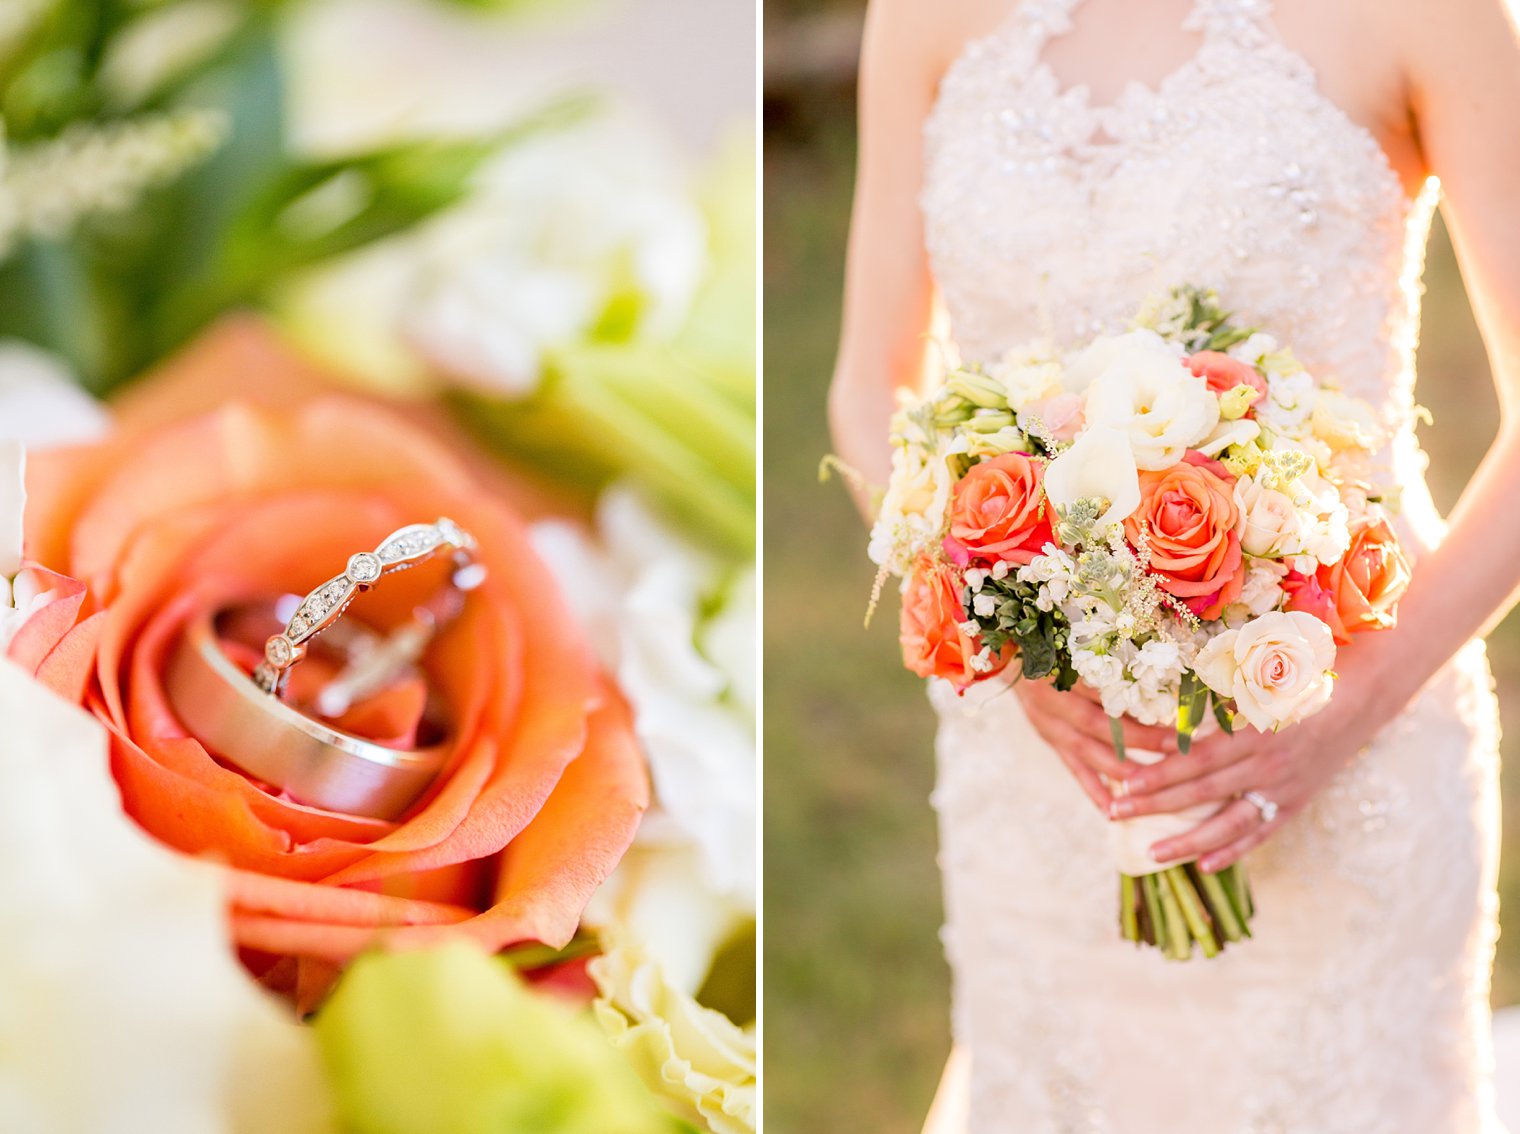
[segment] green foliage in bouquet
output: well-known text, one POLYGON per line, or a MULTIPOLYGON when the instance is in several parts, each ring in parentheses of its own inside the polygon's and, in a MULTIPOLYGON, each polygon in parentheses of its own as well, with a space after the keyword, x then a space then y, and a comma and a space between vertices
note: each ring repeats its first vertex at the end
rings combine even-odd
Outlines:
POLYGON ((0 111, 6 133, 0 204, 0 335, 25 339, 63 357, 91 390, 102 394, 149 366, 229 308, 260 302, 290 272, 407 229, 462 198, 479 163, 518 135, 573 115, 575 104, 557 104, 495 138, 397 145, 336 160, 309 161, 289 152, 285 127, 285 80, 277 47, 281 0, 249 0, 221 5, 181 54, 146 78, 122 63, 132 47, 159 31, 148 24, 174 16, 192 5, 121 0, 17 0, 0 21, 0 111))
POLYGON ((1065 641, 1068 630, 1064 619, 1055 609, 1041 609, 1038 603, 1039 587, 1037 583, 1020 581, 1011 574, 1001 579, 990 578, 982 585, 979 594, 994 597, 995 605, 990 614, 982 615, 968 607, 968 618, 979 626, 978 638, 995 654, 1000 654, 1011 645, 1018 648, 1022 678, 1036 680, 1053 676, 1056 688, 1065 692, 1076 686, 1078 675, 1071 665, 1065 641))
POLYGON ((354 963, 314 1022, 344 1130, 356 1134, 497 1134, 538 1131, 560 1134, 677 1134, 691 1129, 666 1114, 590 1017, 548 994, 532 991, 505 962, 461 943, 430 950, 364 956, 354 963))

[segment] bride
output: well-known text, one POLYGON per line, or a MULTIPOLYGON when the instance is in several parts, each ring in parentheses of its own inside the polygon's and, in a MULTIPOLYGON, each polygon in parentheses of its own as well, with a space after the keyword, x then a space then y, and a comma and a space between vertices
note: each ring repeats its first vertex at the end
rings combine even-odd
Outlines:
MULTIPOLYGON (((1120 772, 1100 707, 1039 682, 931 690, 941 721, 937 788, 958 1052, 942 1090, 946 1129, 976 1134, 1111 1131, 1469 1134, 1495 1130, 1488 990, 1496 928, 1497 714, 1480 637, 1507 611, 1520 580, 1520 197, 1520 52, 1502 0, 1197 0, 878 0, 869 10, 860 84, 861 139, 842 338, 830 409, 839 454, 882 484, 895 389, 919 383, 931 342, 948 341, 963 360, 993 362, 1011 346, 1045 334, 1066 345, 1121 326, 1142 302, 1182 283, 1214 288, 1243 323, 1270 328, 1306 365, 1377 405, 1396 436, 1383 458, 1401 493, 1401 536, 1417 563, 1397 627, 1340 651, 1338 690, 1328 710, 1279 736, 1216 736, 1133 777, 1118 798, 1103 785, 1120 772), (1497 438, 1447 524, 1432 506, 1414 433, 1413 368, 1423 243, 1439 192, 1505 406, 1497 438), (1119 941, 1105 824, 1209 801, 1221 807, 1213 818, 1152 848, 1161 861, 1195 859, 1214 871, 1246 855, 1257 902, 1256 938, 1214 960, 1175 965, 1119 941)), ((1160 731, 1129 725, 1128 744, 1156 749, 1160 731)))

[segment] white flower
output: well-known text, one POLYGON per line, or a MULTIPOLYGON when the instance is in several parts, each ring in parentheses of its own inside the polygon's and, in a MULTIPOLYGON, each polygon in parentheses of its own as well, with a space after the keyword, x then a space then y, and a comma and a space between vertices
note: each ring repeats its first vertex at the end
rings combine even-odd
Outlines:
POLYGON ((1313 409, 1317 388, 1315 381, 1307 372, 1300 370, 1279 375, 1268 372, 1268 395, 1254 406, 1256 419, 1264 428, 1291 436, 1306 432, 1305 426, 1313 409))
POLYGON ((1052 361, 1041 361, 1015 360, 1011 353, 1005 359, 1003 364, 993 369, 991 373, 1006 389, 1008 402, 1016 411, 1027 405, 1062 393, 1063 371, 1059 363, 1052 361))
POLYGON ((1271 611, 1249 622, 1239 629, 1228 629, 1213 638, 1198 654, 1193 664, 1198 677, 1220 697, 1234 699, 1240 714, 1258 730, 1266 732, 1302 720, 1323 708, 1331 696, 1336 650, 1332 634, 1324 622, 1307 613, 1298 611, 1271 611))
POLYGON ((1233 497, 1240 515, 1239 534, 1242 549, 1247 555, 1274 558, 1302 552, 1300 514, 1292 498, 1284 493, 1264 486, 1254 477, 1246 476, 1238 479, 1233 490, 1233 497))
POLYGON ((1310 423, 1314 436, 1334 451, 1347 450, 1376 450, 1383 438, 1383 431, 1373 407, 1365 401, 1331 389, 1319 389, 1315 397, 1310 423))
POLYGON ((1057 509, 1069 507, 1080 500, 1095 498, 1106 501, 1108 505, 1098 519, 1099 528, 1121 522, 1140 505, 1140 494, 1137 467, 1129 435, 1121 429, 1094 424, 1046 467, 1043 483, 1047 498, 1057 509))
POLYGON ((1286 564, 1273 559, 1248 557, 1246 574, 1241 594, 1228 613, 1227 620, 1233 624, 1248 618, 1253 618, 1277 608, 1282 598, 1281 580, 1287 575, 1288 568, 1286 564))
POLYGON ((1334 485, 1314 471, 1310 471, 1293 482, 1291 486, 1295 506, 1301 514, 1301 543, 1303 552, 1325 565, 1333 564, 1344 556, 1350 545, 1349 510, 1334 485))
POLYGON ((871 533, 868 553, 873 562, 887 567, 895 574, 906 576, 919 553, 939 540, 944 529, 955 480, 943 455, 912 444, 895 447, 892 456, 893 470, 871 533))
POLYGON ((22 340, 0 340, 0 439, 17 440, 32 449, 83 442, 102 437, 110 424, 105 409, 75 382, 65 364, 56 357, 22 340))
POLYGON ((0 941, 0 1130, 55 1134, 86 1130, 112 1134, 149 1130, 177 1134, 314 1134, 331 1129, 329 1105, 312 1036, 251 982, 236 959, 227 936, 225 899, 218 870, 160 846, 126 817, 109 771, 107 732, 92 716, 56 697, 9 661, 0 660, 0 719, 6 723, 0 750, 0 903, 7 915, 0 941))
POLYGON ((1182 667, 1181 651, 1177 643, 1163 639, 1154 639, 1142 645, 1131 667, 1137 679, 1158 686, 1174 682, 1179 678, 1182 667))
POLYGON ((1091 374, 1085 385, 1084 413, 1090 426, 1108 425, 1128 432, 1136 467, 1149 470, 1165 470, 1180 461, 1186 450, 1207 438, 1220 420, 1219 400, 1208 388, 1206 380, 1191 373, 1168 343, 1152 332, 1139 329, 1113 339, 1098 341, 1074 358, 1069 371, 1073 381, 1091 374))
POLYGON ((583 598, 576 611, 634 709, 635 731, 648 757, 659 807, 699 847, 710 888, 752 909, 755 901, 756 751, 754 724, 754 585, 749 571, 730 579, 724 569, 659 520, 632 489, 617 486, 604 492, 596 512, 600 539, 594 542, 582 530, 562 522, 543 523, 534 528, 534 542, 568 594, 583 598), (715 623, 709 610, 714 605, 729 612, 715 623))
POLYGON ((996 611, 998 604, 998 599, 996 595, 979 593, 974 596, 972 603, 974 613, 979 617, 984 618, 991 617, 996 611))
POLYGON ((681 1118, 715 1134, 754 1134, 758 1120, 758 1062, 754 1029, 741 1027, 722 1014, 704 1006, 669 982, 659 961, 638 944, 613 937, 606 939, 607 950, 587 967, 601 994, 595 1005, 596 1017, 616 1047, 624 1052, 650 1089, 676 1106, 681 1118))
POLYGON ((1195 446, 1198 451, 1208 456, 1217 456, 1230 446, 1247 444, 1255 440, 1261 433, 1261 428, 1255 421, 1248 418, 1237 418, 1233 420, 1222 420, 1214 427, 1206 438, 1195 446))
POLYGON ((20 570, 23 551, 23 515, 26 498, 25 483, 25 448, 16 442, 0 439, 0 613, 11 607, 10 579, 20 570))
POLYGON ((1093 652, 1083 649, 1074 649, 1071 655, 1073 667, 1086 684, 1101 692, 1114 685, 1125 683, 1124 667, 1120 659, 1111 654, 1093 652))

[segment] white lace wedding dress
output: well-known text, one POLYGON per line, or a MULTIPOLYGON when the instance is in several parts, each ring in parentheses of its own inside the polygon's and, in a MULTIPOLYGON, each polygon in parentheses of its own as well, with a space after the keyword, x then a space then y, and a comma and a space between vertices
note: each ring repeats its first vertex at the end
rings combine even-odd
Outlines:
MULTIPOLYGON (((938 789, 956 1042, 970 1051, 969 1134, 1103 1132, 1214 1134, 1464 1134, 1494 1130, 1488 986, 1496 928, 1497 714, 1481 643, 1473 643, 1311 805, 1247 860, 1257 902, 1256 938, 1215 960, 1176 964, 1119 942, 1105 822, 1029 725, 1007 686, 989 682, 960 699, 944 686, 931 692, 940 716, 938 789)), ((1213 287, 1243 321, 1273 330, 1306 364, 1380 406, 1399 437, 1386 458, 1403 495, 1404 538, 1427 547, 1441 535, 1411 423, 1420 268, 1435 190, 1409 200, 1377 141, 1324 97, 1309 66, 1278 37, 1265 0, 1202 0, 1188 24, 1202 36, 1196 55, 1153 90, 1132 83, 1113 107, 1092 107, 1085 87, 1063 88, 1041 57, 1046 39, 1069 29, 1075 0, 1023 3, 997 32, 968 46, 944 79, 928 128, 923 208, 932 263, 962 358, 988 360, 1043 332, 1069 343, 1124 324, 1142 300, 1184 282, 1213 287)))

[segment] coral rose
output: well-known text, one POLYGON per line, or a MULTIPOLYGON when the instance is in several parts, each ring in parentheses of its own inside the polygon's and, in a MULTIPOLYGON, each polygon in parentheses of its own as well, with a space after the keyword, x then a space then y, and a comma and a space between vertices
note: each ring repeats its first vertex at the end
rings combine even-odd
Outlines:
POLYGON ((1053 537, 1041 490, 1042 466, 1027 454, 1013 451, 975 464, 954 487, 950 509, 950 539, 974 559, 1028 564, 1053 537))
MULTIPOLYGON (((428 944, 444 934, 465 936, 492 950, 525 939, 563 946, 575 932, 585 903, 630 844, 649 794, 625 707, 604 681, 522 523, 441 443, 391 412, 352 398, 326 397, 285 413, 240 406, 38 457, 32 464, 27 522, 28 557, 80 580, 99 645, 89 663, 83 702, 113 733, 112 769, 128 814, 165 844, 222 865, 230 897, 232 933, 254 973, 308 1001, 339 965, 373 944, 428 944), (215 758, 176 720, 163 686, 163 673, 185 621, 209 605, 311 588, 396 527, 447 514, 476 537, 488 575, 423 661, 451 725, 452 753, 439 779, 399 822, 318 810, 261 788, 215 758)), ((352 613, 378 628, 398 623, 438 581, 422 567, 360 598, 352 613)), ((227 352, 204 348, 190 356, 209 383, 239 362, 227 352)))
POLYGON ((926 557, 919 558, 908 578, 902 596, 900 628, 900 642, 906 668, 922 677, 939 677, 948 681, 961 693, 978 679, 995 674, 1007 665, 1013 654, 1012 648, 990 659, 990 666, 981 670, 973 669, 972 660, 982 649, 981 640, 964 632, 961 625, 968 619, 963 602, 963 584, 959 572, 949 565, 926 557))
POLYGON ((1338 643, 1345 645, 1354 633, 1392 628, 1395 624, 1395 610, 1411 579, 1410 566, 1386 520, 1365 521, 1353 530, 1350 547, 1345 556, 1332 565, 1318 568, 1317 580, 1330 599, 1327 621, 1338 643))
POLYGON ((1249 364, 1222 352, 1204 350, 1194 353, 1184 361, 1194 375, 1205 379, 1210 391, 1217 395, 1223 395, 1240 386, 1246 386, 1254 392, 1250 400, 1251 405, 1267 395, 1268 390, 1267 381, 1257 369, 1249 364))
POLYGON ((1191 451, 1183 462, 1163 471, 1140 471, 1141 505, 1124 520, 1127 537, 1138 549, 1143 524, 1150 551, 1152 572, 1163 590, 1183 600, 1201 619, 1216 619, 1241 593, 1245 576, 1237 527, 1239 518, 1228 474, 1220 464, 1191 451))

